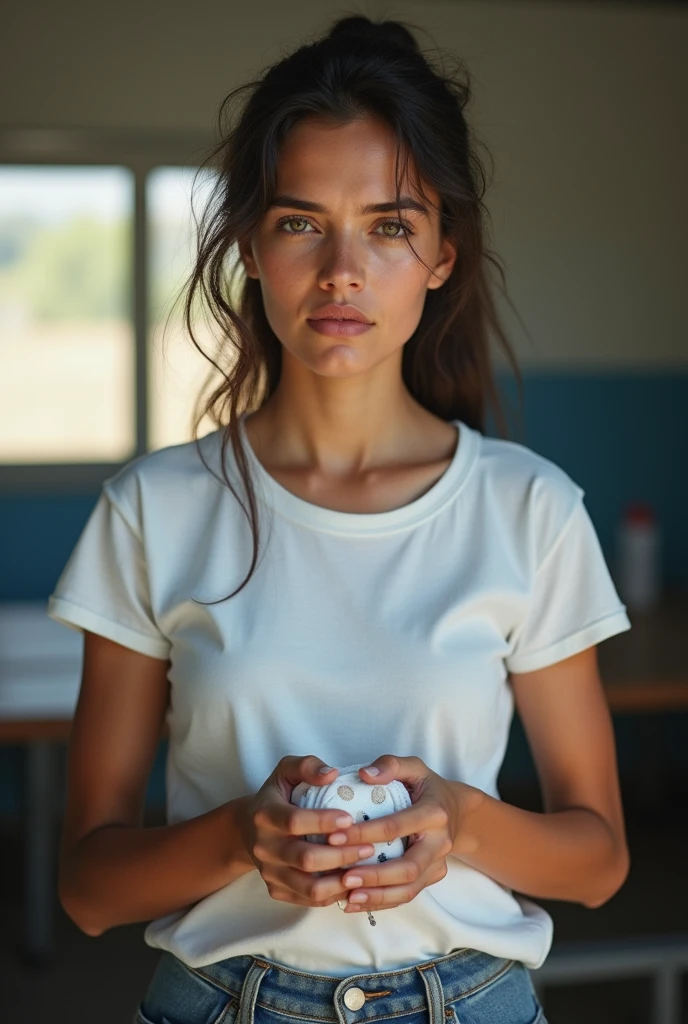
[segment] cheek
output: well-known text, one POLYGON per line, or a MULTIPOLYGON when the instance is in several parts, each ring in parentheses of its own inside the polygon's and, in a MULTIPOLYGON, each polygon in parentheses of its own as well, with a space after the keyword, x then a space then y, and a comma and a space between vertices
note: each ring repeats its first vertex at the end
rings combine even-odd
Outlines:
POLYGON ((302 304, 302 296, 313 288, 309 283, 311 276, 305 269, 303 261, 298 261, 289 254, 282 254, 275 249, 258 254, 256 261, 265 308, 270 320, 279 321, 302 304))
POLYGON ((292 278, 297 271, 298 262, 295 258, 295 254, 289 250, 289 246, 266 236, 264 232, 260 231, 254 236, 252 250, 257 272, 265 289, 269 289, 275 291, 280 289, 282 280, 292 278))
POLYGON ((383 274, 374 282, 369 282, 379 298, 380 305, 384 308, 387 322, 392 325, 396 324, 405 329, 410 321, 417 322, 423 310, 427 288, 427 272, 411 257, 411 264, 405 263, 383 274))
MULTIPOLYGON (((403 246, 401 250, 376 260, 372 266, 373 276, 379 286, 383 289, 384 293, 394 293, 396 297, 403 296, 404 305, 414 305, 419 296, 422 302, 427 284, 429 273, 419 260, 403 246)), ((431 262, 422 248, 416 245, 419 257, 431 266, 431 262)))
POLYGON ((257 263, 261 276, 269 288, 275 292, 288 290, 290 283, 305 275, 307 264, 303 259, 299 260, 293 253, 281 251, 279 247, 268 248, 259 253, 257 263))

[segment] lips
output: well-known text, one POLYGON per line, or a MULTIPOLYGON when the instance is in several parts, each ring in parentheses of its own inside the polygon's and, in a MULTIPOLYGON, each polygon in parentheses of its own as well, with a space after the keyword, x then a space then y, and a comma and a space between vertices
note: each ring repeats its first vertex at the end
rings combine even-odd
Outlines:
POLYGON ((364 324, 371 325, 372 323, 361 310, 350 304, 345 305, 329 304, 318 309, 307 319, 314 320, 320 320, 324 319, 338 321, 356 321, 364 324))
POLYGON ((363 322, 353 319, 340 319, 321 318, 307 320, 308 327, 319 334, 332 337, 346 338, 355 337, 367 332, 372 328, 373 324, 363 322))

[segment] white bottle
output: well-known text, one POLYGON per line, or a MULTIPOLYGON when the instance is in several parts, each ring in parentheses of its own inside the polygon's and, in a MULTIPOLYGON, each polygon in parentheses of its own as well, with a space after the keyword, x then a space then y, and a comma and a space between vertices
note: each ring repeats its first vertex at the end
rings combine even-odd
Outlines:
POLYGON ((645 502, 633 502, 626 507, 617 533, 617 587, 620 598, 629 611, 646 612, 652 611, 659 602, 661 594, 661 541, 660 532, 652 506, 645 502))

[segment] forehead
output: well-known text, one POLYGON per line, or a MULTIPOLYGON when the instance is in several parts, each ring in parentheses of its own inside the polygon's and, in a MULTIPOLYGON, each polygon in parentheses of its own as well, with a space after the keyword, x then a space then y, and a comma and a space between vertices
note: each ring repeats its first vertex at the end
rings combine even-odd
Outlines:
MULTIPOLYGON (((281 146, 278 165, 277 191, 320 202, 329 208, 393 199, 395 194, 395 166, 398 142, 391 128, 379 119, 368 117, 342 125, 336 125, 321 119, 308 118, 295 125, 281 146)), ((401 191, 417 196, 421 185, 431 203, 438 203, 438 194, 427 181, 421 182, 413 157, 400 149, 401 191)))

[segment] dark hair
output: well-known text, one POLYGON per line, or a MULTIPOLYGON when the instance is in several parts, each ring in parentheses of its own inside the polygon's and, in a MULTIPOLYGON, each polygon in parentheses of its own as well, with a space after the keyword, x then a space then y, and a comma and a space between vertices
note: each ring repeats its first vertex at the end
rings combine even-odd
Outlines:
POLYGON ((248 576, 225 600, 239 592, 255 572, 259 546, 259 525, 250 469, 239 435, 238 415, 256 411, 274 392, 281 374, 281 344, 266 318, 259 281, 245 275, 240 258, 226 276, 226 260, 231 248, 256 230, 276 189, 280 147, 293 125, 310 116, 343 125, 366 116, 378 117, 392 127, 397 139, 397 203, 401 185, 400 160, 414 160, 420 178, 430 183, 441 196, 440 223, 443 236, 457 240, 458 253, 451 275, 440 288, 427 290, 422 315, 402 354, 403 382, 417 402, 446 421, 457 418, 484 432, 486 405, 494 410, 501 436, 507 433, 491 364, 488 329, 493 329, 515 371, 522 401, 522 380, 515 357, 499 321, 488 280, 486 260, 498 269, 504 291, 505 277, 499 258, 486 249, 484 217, 490 216, 482 201, 487 182, 463 111, 472 95, 468 73, 450 75, 429 62, 406 25, 393 21, 373 22, 362 15, 337 20, 327 35, 300 47, 267 70, 262 78, 233 90, 221 104, 218 121, 221 138, 199 170, 219 158, 217 178, 198 225, 197 250, 185 300, 184 321, 195 346, 224 377, 199 410, 203 391, 194 410, 193 435, 200 455, 198 428, 205 415, 223 429, 221 459, 223 477, 249 519, 253 536, 253 554, 248 576), (217 356, 228 363, 226 371, 202 350, 193 334, 192 307, 198 288, 221 332, 217 356), (249 512, 232 486, 225 469, 225 453, 230 440, 248 498, 249 512), (235 125, 225 126, 226 104, 243 91, 251 92, 235 125))

